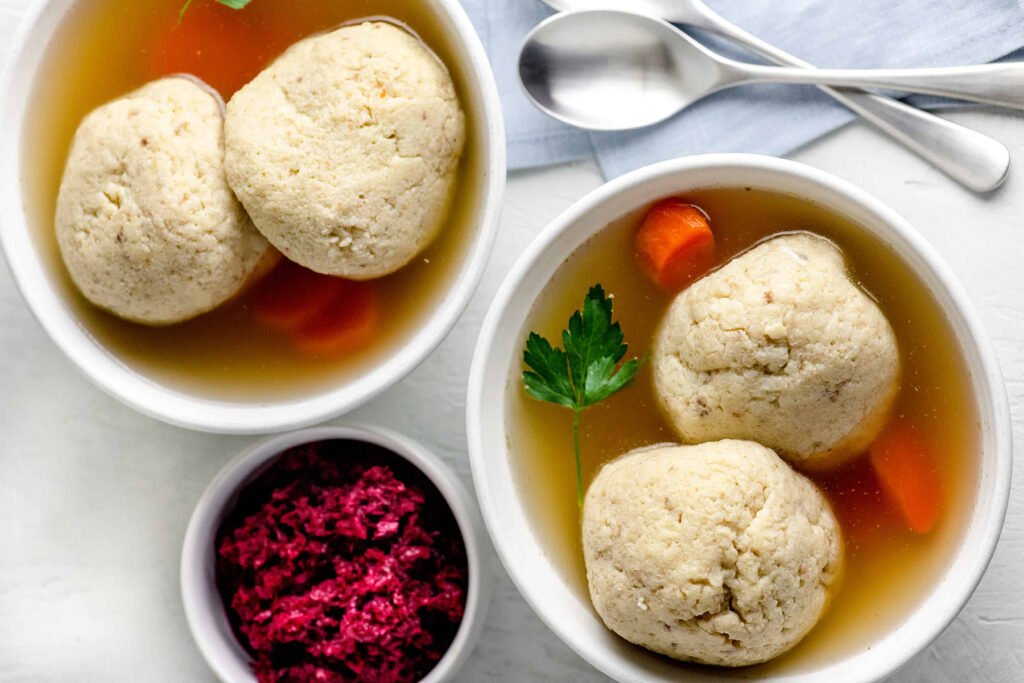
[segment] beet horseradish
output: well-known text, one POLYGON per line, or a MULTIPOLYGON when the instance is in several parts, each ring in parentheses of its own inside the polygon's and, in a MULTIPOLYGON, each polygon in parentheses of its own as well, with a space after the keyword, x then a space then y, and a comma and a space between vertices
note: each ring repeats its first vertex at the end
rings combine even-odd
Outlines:
POLYGON ((267 469, 241 491, 235 508, 224 518, 216 537, 216 579, 225 608, 238 641, 252 654, 259 683, 350 680, 413 682, 422 679, 444 655, 459 629, 466 605, 468 574, 465 543, 447 503, 428 478, 402 458, 384 448, 360 441, 328 440, 294 447, 279 455, 267 469))

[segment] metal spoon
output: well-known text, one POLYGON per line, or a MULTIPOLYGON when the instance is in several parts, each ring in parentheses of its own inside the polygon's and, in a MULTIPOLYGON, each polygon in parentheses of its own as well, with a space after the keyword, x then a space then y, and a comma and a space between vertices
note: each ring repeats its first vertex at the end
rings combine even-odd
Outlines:
MULTIPOLYGON (((965 186, 980 192, 995 190, 1005 180, 1011 157, 1005 145, 990 137, 885 96, 854 90, 837 91, 820 85, 822 90, 965 186)), ((683 24, 710 31, 778 64, 804 68, 814 68, 810 64, 758 38, 716 13, 701 0, 631 0, 630 11, 659 17, 675 24, 683 24)), ((565 11, 606 8, 614 9, 621 0, 541 0, 556 10, 565 11)))
MULTIPOLYGON (((529 94, 539 107, 556 117, 587 128, 610 129, 632 128, 658 122, 712 90, 754 80, 814 83, 832 77, 831 82, 902 88, 947 94, 965 95, 961 85, 973 90, 978 99, 1021 107, 1024 97, 1011 91, 1009 101, 987 86, 979 93, 979 75, 1001 74, 1024 82, 1021 69, 1012 65, 923 70, 932 83, 907 83, 906 76, 919 80, 923 72, 911 70, 841 72, 781 70, 747 65, 718 57, 667 24, 626 12, 574 12, 544 21, 528 38, 520 58, 520 72, 529 94), (707 90, 695 93, 688 83, 689 96, 681 101, 678 90, 682 66, 693 61, 702 66, 707 90), (934 78, 959 79, 935 84, 934 78), (549 56, 557 59, 558 64, 548 64, 549 56), (881 79, 897 75, 897 81, 881 79), (632 91, 634 100, 623 96, 632 91), (573 110, 582 104, 584 112, 573 110)), ((1005 177, 1010 159, 1006 147, 993 139, 898 102, 874 94, 845 90, 825 90, 964 184, 980 192, 997 188, 1005 177)), ((737 28, 706 8, 699 0, 673 0, 673 19, 716 31, 773 59, 806 66, 806 64, 737 28)), ((555 7, 591 5, 602 0, 547 0, 555 7)), ((637 0, 643 10, 658 10, 665 0, 637 0)))

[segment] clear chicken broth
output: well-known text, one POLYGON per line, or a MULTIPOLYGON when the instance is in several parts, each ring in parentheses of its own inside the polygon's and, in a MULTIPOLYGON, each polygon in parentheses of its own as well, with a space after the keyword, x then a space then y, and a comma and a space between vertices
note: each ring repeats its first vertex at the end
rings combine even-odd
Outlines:
POLYGON ((478 115, 468 91, 468 74, 460 69, 450 31, 441 17, 423 3, 400 0, 258 0, 242 10, 231 10, 211 0, 195 0, 177 27, 180 3, 166 0, 93 0, 75 3, 52 38, 28 108, 27 134, 20 152, 24 158, 23 197, 36 242, 68 306, 91 335, 125 364, 162 385, 212 398, 231 400, 274 400, 321 390, 368 372, 408 341, 418 326, 443 299, 467 253, 482 208, 483 158, 473 127, 478 115), (186 70, 218 88, 225 100, 295 41, 357 19, 385 16, 413 29, 447 66, 458 89, 467 120, 467 136, 450 213, 440 236, 409 265, 390 276, 374 281, 380 322, 374 342, 354 352, 336 357, 308 357, 294 350, 288 338, 262 327, 252 315, 252 296, 243 295, 209 313, 177 325, 157 328, 126 322, 91 305, 74 287, 61 260, 54 230, 55 202, 70 142, 81 119, 94 108, 162 76, 186 70))
MULTIPOLYGON (((841 521, 847 541, 845 571, 824 617, 794 650, 767 664, 733 671, 715 669, 713 674, 755 678, 769 672, 793 673, 810 670, 864 648, 903 619, 937 582, 958 544, 976 496, 979 429, 966 369, 946 317, 916 276, 890 249, 844 217, 796 197, 745 188, 718 188, 689 192, 683 197, 710 215, 719 265, 773 234, 798 230, 824 235, 843 248, 853 277, 879 304, 897 333, 902 365, 901 385, 891 420, 912 422, 938 459, 945 508, 936 528, 923 536, 904 529, 851 527, 870 523, 845 516, 862 497, 878 494, 864 475, 871 472, 865 456, 834 472, 806 474, 822 487, 841 521)), ((544 549, 581 598, 589 602, 576 504, 571 411, 529 398, 521 387, 521 367, 515 363, 508 381, 509 450, 519 490, 544 549)), ((562 265, 535 304, 521 337, 534 330, 555 341, 590 286, 599 282, 614 298, 614 317, 621 322, 631 358, 650 350, 657 327, 672 297, 649 281, 634 257, 633 236, 645 211, 640 210, 615 222, 585 244, 562 265)), ((580 437, 584 481, 587 486, 602 464, 636 447, 677 440, 657 406, 649 363, 640 371, 635 385, 583 412, 580 437)))

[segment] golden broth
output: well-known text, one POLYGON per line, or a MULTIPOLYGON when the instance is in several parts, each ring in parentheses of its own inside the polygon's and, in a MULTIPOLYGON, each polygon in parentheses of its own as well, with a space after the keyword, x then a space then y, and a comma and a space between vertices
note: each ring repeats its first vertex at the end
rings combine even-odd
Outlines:
MULTIPOLYGON (((902 382, 892 421, 910 420, 935 451, 943 487, 944 511, 934 530, 922 536, 900 528, 860 528, 846 513, 859 495, 871 495, 859 478, 865 469, 863 459, 835 473, 809 475, 823 487, 843 525, 847 542, 845 572, 826 613, 817 626, 793 651, 767 664, 735 671, 715 670, 715 674, 754 678, 769 671, 797 672, 812 669, 868 647, 879 635, 897 625, 936 583, 961 538, 976 491, 978 429, 967 373, 947 321, 924 287, 892 251, 849 221, 824 208, 790 196, 738 188, 693 191, 684 197, 710 215, 719 264, 774 233, 801 230, 824 235, 843 247, 853 276, 878 302, 895 329, 902 357, 902 382)), ((521 496, 528 501, 532 522, 548 554, 583 600, 588 600, 576 500, 571 411, 532 399, 523 392, 518 365, 509 377, 510 450, 521 496)), ((521 337, 531 329, 555 341, 591 285, 599 282, 614 298, 614 316, 621 322, 631 358, 650 350, 657 326, 672 297, 651 283, 635 261, 632 239, 643 213, 639 211, 616 222, 580 248, 561 267, 535 305, 521 337)), ((587 486, 602 464, 636 447, 677 440, 657 406, 649 362, 640 372, 633 386, 582 413, 580 439, 584 481, 587 486)))
POLYGON ((90 0, 76 4, 52 38, 29 106, 27 134, 21 152, 24 157, 23 191, 30 223, 54 278, 61 284, 66 303, 90 334, 129 367, 167 386, 220 399, 269 400, 325 388, 367 372, 409 340, 419 324, 441 302, 467 252, 481 208, 484 173, 481 145, 473 130, 479 115, 468 95, 468 76, 460 68, 439 16, 421 3, 398 0, 257 0, 243 10, 230 10, 211 0, 195 0, 177 29, 179 3, 175 0, 90 0), (57 192, 71 138, 84 115, 97 106, 126 93, 151 80, 184 68, 218 86, 227 100, 234 85, 248 81, 294 41, 358 18, 388 16, 412 28, 449 67, 467 116, 467 139, 447 224, 433 244, 401 271, 375 281, 380 324, 376 341, 355 353, 333 358, 305 357, 294 350, 288 338, 260 326, 251 314, 252 300, 244 295, 210 313, 171 327, 153 328, 124 321, 89 304, 73 285, 60 258, 53 223, 57 192), (222 45, 219 36, 231 36, 230 45, 222 45))

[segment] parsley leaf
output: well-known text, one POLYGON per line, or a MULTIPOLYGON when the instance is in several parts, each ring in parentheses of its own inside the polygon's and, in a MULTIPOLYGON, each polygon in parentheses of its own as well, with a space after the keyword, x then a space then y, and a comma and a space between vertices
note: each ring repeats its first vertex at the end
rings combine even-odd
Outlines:
POLYGON ((577 503, 582 508, 583 496, 579 444, 579 419, 582 411, 620 391, 633 381, 644 359, 632 359, 615 368, 626 353, 627 348, 619 322, 612 322, 612 301, 599 284, 591 287, 584 300, 583 307, 571 316, 567 329, 562 332, 563 348, 557 348, 535 332, 531 332, 527 340, 523 358, 525 365, 530 369, 523 372, 524 387, 528 394, 537 399, 574 410, 574 439, 577 480, 577 503))
MULTIPOLYGON (((245 8, 252 0, 215 0, 219 3, 236 10, 245 8)), ((180 24, 185 14, 193 2, 193 0, 186 0, 179 13, 177 25, 180 24)))
POLYGON ((566 353, 561 349, 553 349, 547 340, 532 331, 529 336, 524 354, 524 362, 535 371, 525 372, 523 377, 528 393, 540 400, 555 403, 571 409, 576 405, 576 396, 565 369, 567 365, 566 353))

